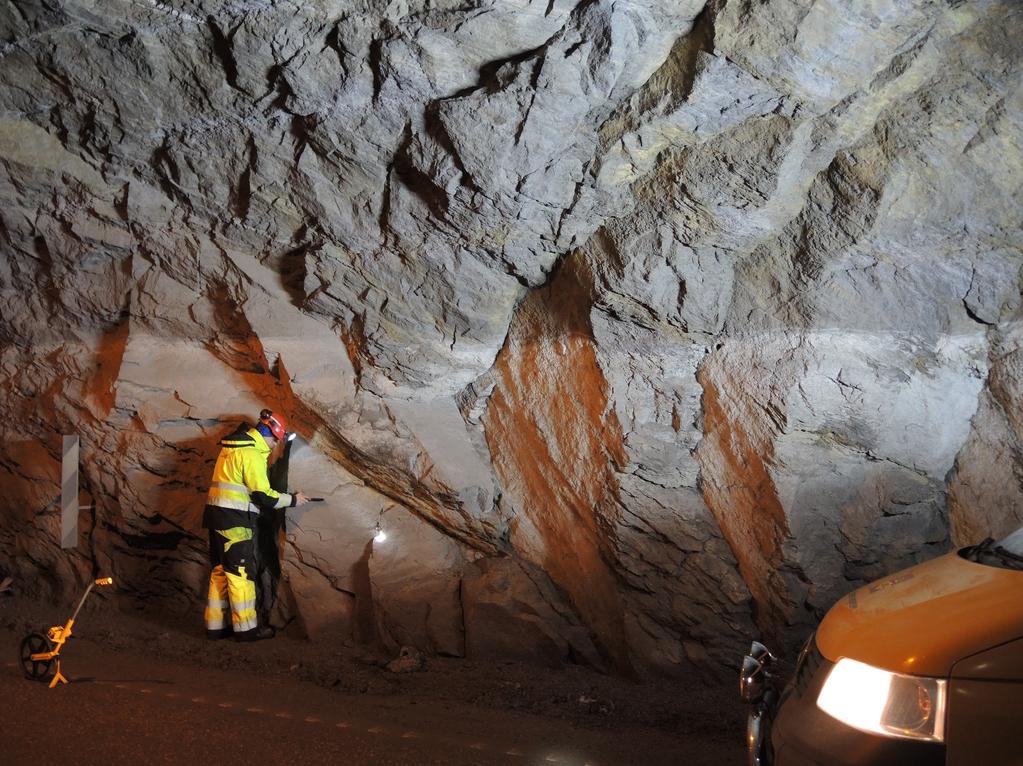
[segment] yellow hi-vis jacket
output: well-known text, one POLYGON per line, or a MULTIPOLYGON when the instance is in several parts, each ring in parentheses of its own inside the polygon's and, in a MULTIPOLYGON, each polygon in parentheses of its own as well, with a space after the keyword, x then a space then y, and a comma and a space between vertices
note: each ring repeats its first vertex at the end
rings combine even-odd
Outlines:
POLYGON ((261 509, 283 509, 294 505, 294 495, 276 492, 271 488, 267 474, 267 465, 271 450, 262 435, 254 428, 246 430, 240 429, 221 441, 221 450, 216 463, 207 500, 207 507, 204 516, 204 526, 210 528, 228 528, 236 526, 252 526, 261 509))

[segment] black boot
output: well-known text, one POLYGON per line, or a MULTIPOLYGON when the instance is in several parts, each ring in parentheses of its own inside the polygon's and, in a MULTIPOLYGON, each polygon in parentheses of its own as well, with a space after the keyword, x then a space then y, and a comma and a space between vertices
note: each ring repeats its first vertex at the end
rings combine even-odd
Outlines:
POLYGON ((229 638, 233 635, 233 630, 229 627, 216 630, 206 630, 206 638, 209 640, 217 640, 229 638))
POLYGON ((236 634, 235 639, 240 642, 249 642, 263 640, 273 638, 276 634, 276 630, 271 626, 262 626, 242 633, 236 634))

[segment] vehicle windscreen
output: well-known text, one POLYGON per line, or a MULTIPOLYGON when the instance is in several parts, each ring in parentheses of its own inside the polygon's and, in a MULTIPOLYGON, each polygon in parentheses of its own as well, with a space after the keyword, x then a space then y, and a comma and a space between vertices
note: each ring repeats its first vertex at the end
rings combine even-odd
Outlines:
POLYGON ((997 542, 989 537, 979 544, 962 550, 962 555, 969 560, 982 564, 1010 569, 1023 570, 1023 526, 997 542))
POLYGON ((1018 529, 1001 540, 998 545, 1008 551, 1019 556, 1023 556, 1023 526, 1018 529))

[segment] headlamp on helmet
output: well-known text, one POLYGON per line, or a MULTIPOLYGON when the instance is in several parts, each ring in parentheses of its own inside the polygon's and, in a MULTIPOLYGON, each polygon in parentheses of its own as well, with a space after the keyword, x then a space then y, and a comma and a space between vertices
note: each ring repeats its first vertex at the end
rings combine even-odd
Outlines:
POLYGON ((260 414, 260 425, 266 427, 274 438, 280 440, 285 437, 286 429, 286 422, 283 417, 267 409, 263 409, 260 414))

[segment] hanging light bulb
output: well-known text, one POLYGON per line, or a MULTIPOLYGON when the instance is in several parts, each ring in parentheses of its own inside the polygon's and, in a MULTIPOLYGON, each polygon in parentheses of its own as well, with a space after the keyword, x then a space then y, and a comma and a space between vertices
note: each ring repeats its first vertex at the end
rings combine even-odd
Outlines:
POLYGON ((376 527, 376 533, 373 539, 376 542, 381 543, 387 541, 387 535, 378 522, 378 524, 376 527))

